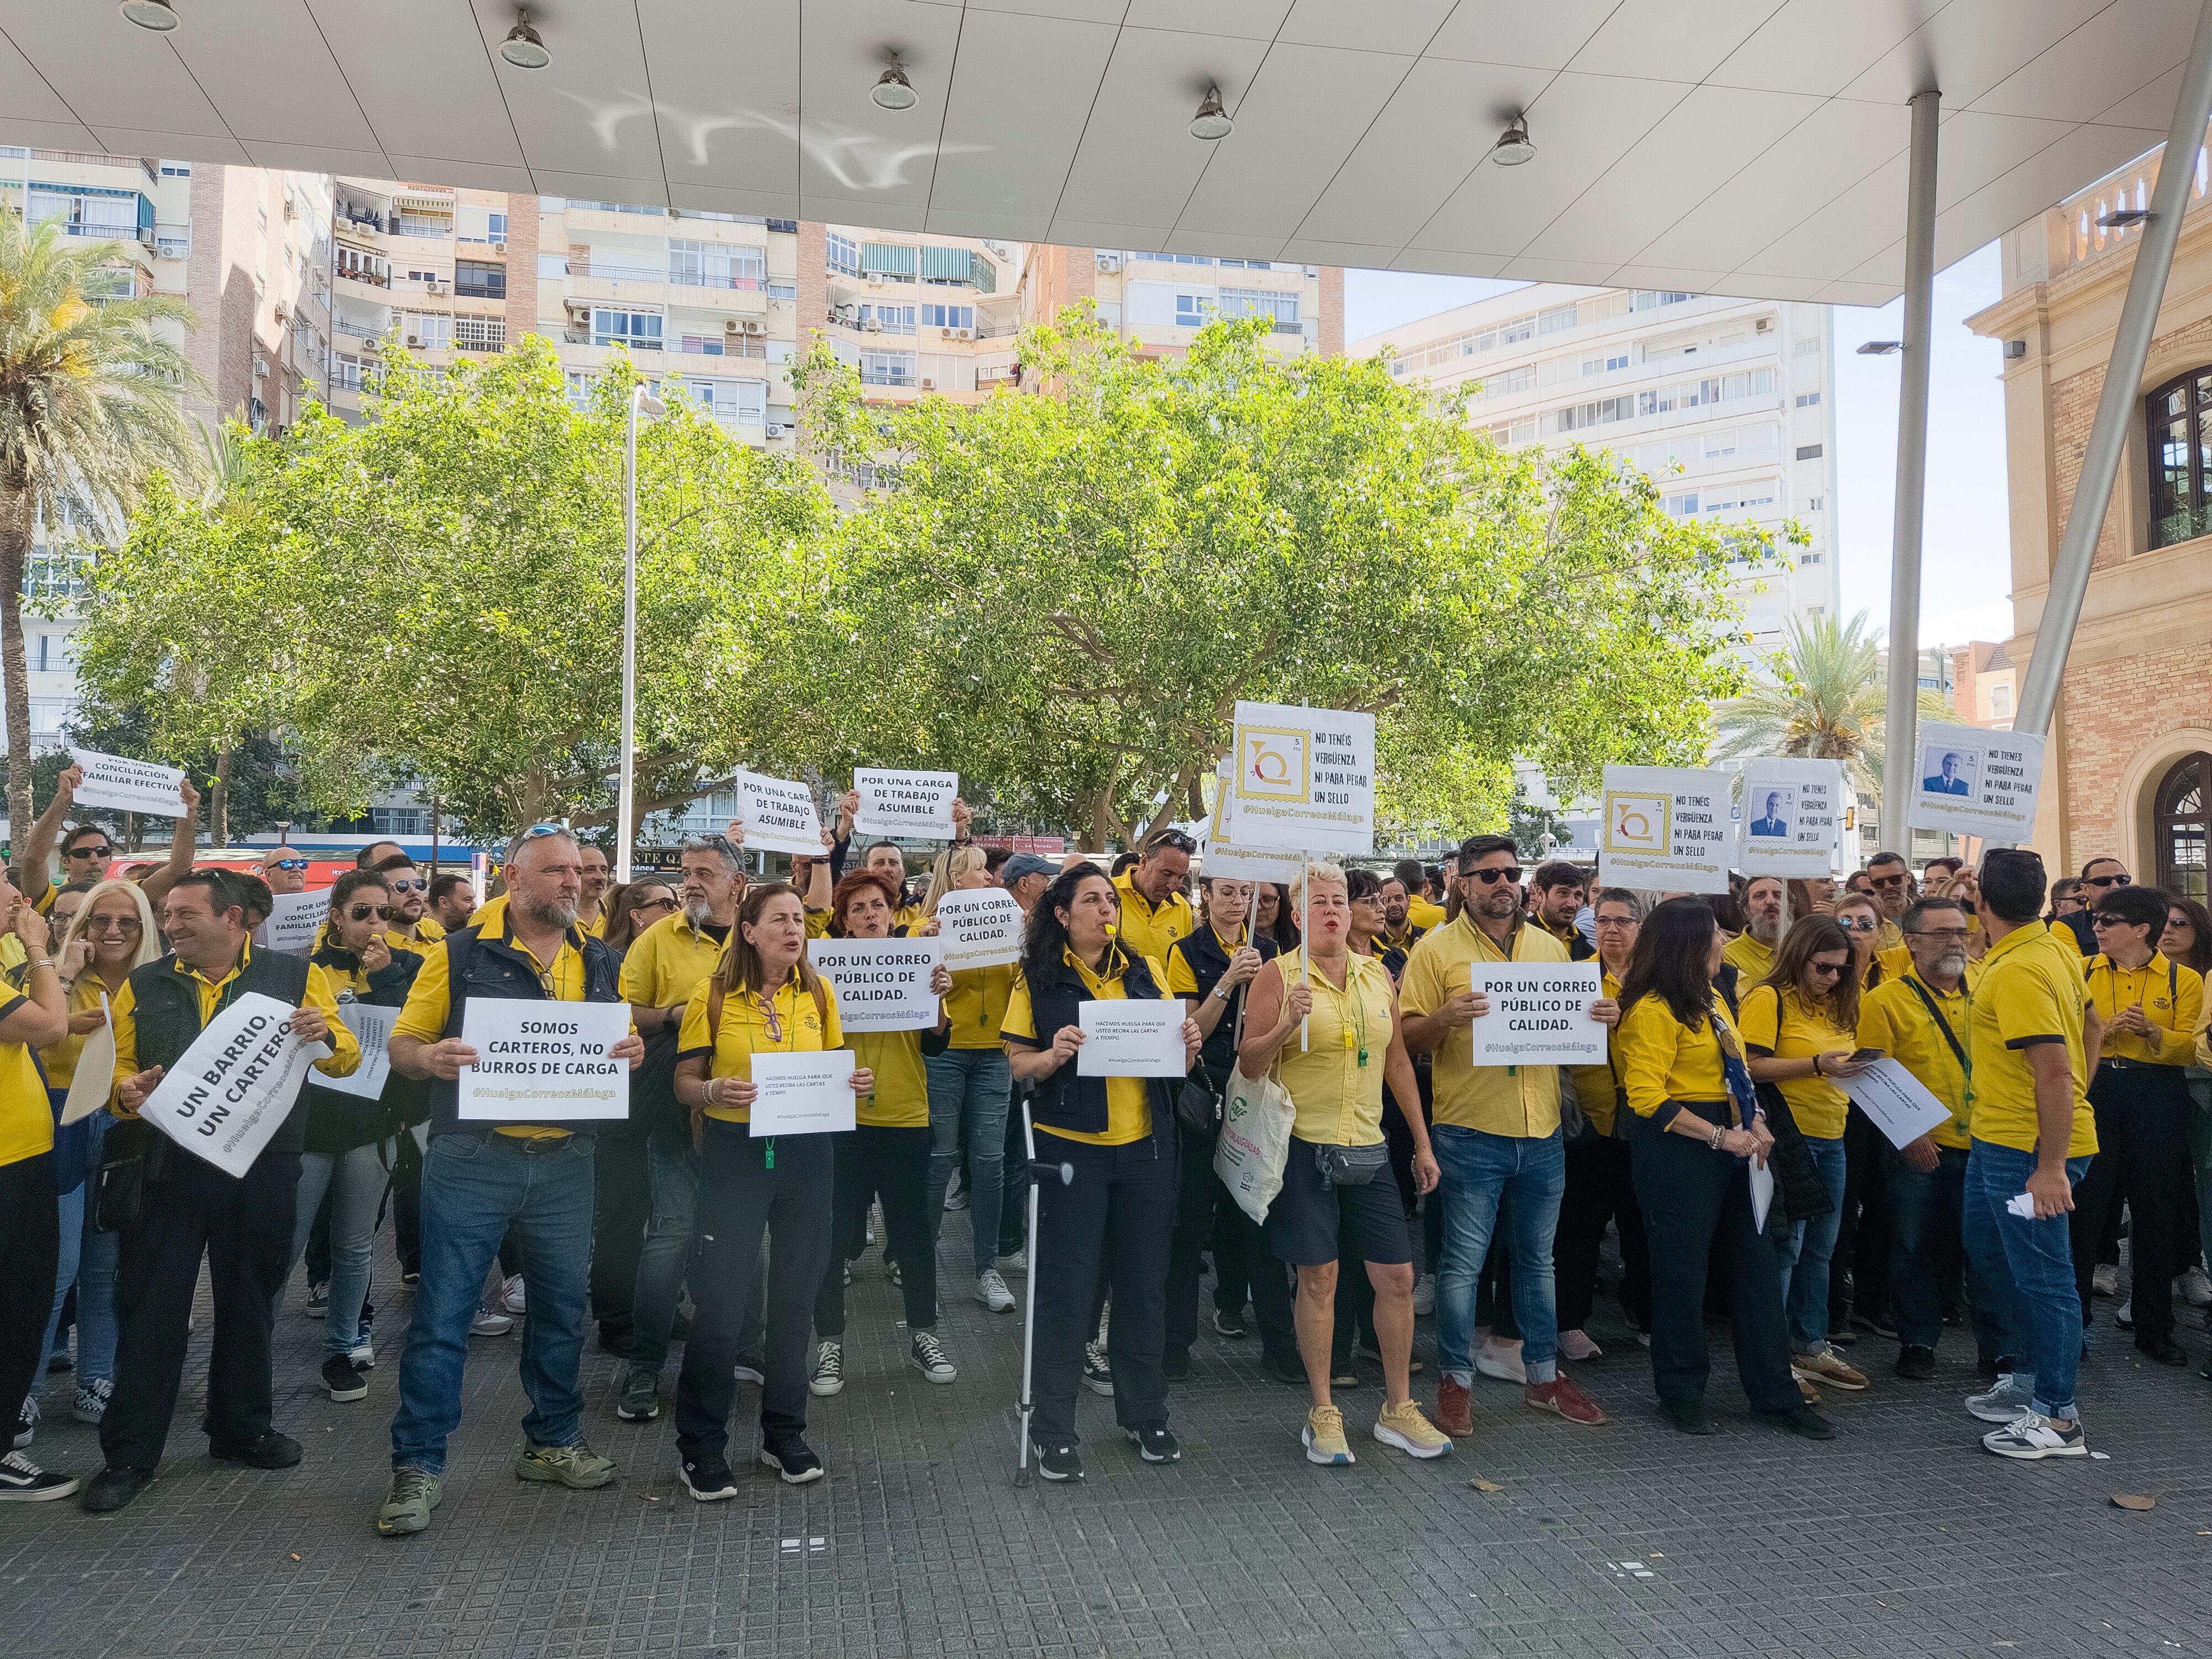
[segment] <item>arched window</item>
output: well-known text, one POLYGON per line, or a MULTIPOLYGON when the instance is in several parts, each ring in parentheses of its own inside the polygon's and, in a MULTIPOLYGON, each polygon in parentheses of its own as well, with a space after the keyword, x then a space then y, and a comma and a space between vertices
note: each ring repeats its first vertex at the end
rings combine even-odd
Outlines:
POLYGON ((2154 803, 2154 841, 2159 885, 2166 891, 2205 902, 2208 896, 2208 849, 2212 849, 2212 754, 2200 752, 2185 757, 2172 765, 2158 784, 2154 803))
POLYGON ((2212 368, 2204 368, 2179 377, 2154 392, 2146 402, 2151 509, 2149 546, 2155 550, 2212 532, 2212 368))

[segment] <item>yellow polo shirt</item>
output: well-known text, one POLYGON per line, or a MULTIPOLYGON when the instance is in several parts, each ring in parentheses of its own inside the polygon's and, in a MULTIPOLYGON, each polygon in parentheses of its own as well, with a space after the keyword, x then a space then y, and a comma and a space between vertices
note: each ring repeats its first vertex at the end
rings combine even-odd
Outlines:
POLYGON ((1721 1045, 1723 1041, 1741 1046, 1728 1016, 1725 1001, 1716 995, 1707 1019, 1692 1027, 1683 1024, 1662 997, 1647 994, 1624 1012, 1613 1041, 1628 1107, 1638 1116, 1650 1118, 1667 1100, 1698 1109, 1697 1115, 1735 1125, 1735 1114, 1728 1088, 1721 1045), (1723 1108, 1717 1115, 1705 1108, 1723 1108))
MULTIPOLYGON (((319 1010, 330 1027, 331 1055, 314 1063, 315 1069, 330 1077, 345 1077, 357 1069, 362 1057, 357 1039, 342 1021, 335 993, 323 967, 310 963, 302 1002, 319 1010)), ((117 1049, 114 1078, 118 1085, 141 1070, 137 1055, 135 1024, 135 989, 128 980, 110 1001, 110 1015, 117 1049)), ((251 959, 251 942, 242 945, 239 961, 219 979, 212 980, 172 956, 169 959, 170 970, 191 977, 196 983, 199 1013, 203 1024, 214 1014, 225 990, 251 959)), ((134 1116, 112 1097, 110 1109, 121 1116, 134 1116)))
POLYGON ((1180 891, 1173 893, 1157 908, 1135 888, 1131 872, 1112 879, 1121 907, 1116 936, 1128 951, 1156 962, 1164 962, 1174 943, 1193 933, 1196 925, 1194 908, 1180 891))
MULTIPOLYGON (((1319 965, 1307 959, 1307 982, 1313 998, 1304 1048, 1295 1029, 1285 1042, 1277 1061, 1278 1075, 1297 1109, 1292 1133, 1301 1139, 1320 1145, 1369 1146, 1382 1141, 1383 1065, 1392 1034, 1394 988, 1388 971, 1378 958, 1348 953, 1346 986, 1340 991, 1319 965)), ((1293 958, 1279 958, 1288 975, 1293 958)))
POLYGON ((2046 929, 2030 922, 2010 932, 1989 947, 1972 1000, 1968 1049, 1972 1066, 1972 1135, 1976 1139, 2022 1151, 2037 1151, 2039 1131, 2033 1073, 2027 1049, 2047 1042, 2063 1042, 2070 1062, 2075 1100, 2067 1156, 2090 1155, 2099 1149, 2093 1114, 2087 1100, 2084 1023, 2085 991, 2076 954, 2046 929))
POLYGON ((1723 949, 1723 961, 1737 968, 1739 996, 1765 979, 1771 970, 1775 961, 1775 951, 1747 932, 1732 939, 1723 949))
MULTIPOLYGON (((1619 1077, 1618 1030, 1608 1035, 1607 1064, 1571 1067, 1569 1074, 1583 1114, 1601 1134, 1611 1135, 1617 1109, 1619 1077)), ((1601 969, 1601 995, 1617 1000, 1620 988, 1619 978, 1601 969)))
MULTIPOLYGON (((1738 1028, 1746 1044, 1780 1059, 1802 1059, 1856 1046, 1853 1033, 1838 1027, 1826 1010, 1808 1004, 1796 989, 1759 986, 1741 994, 1738 1028)), ((1780 1080, 1777 1085, 1801 1133, 1809 1137, 1834 1139, 1844 1134, 1850 1101, 1838 1084, 1824 1076, 1807 1076, 1780 1080)))
MULTIPOLYGON (((1103 1132, 1085 1133, 1037 1123, 1036 1129, 1066 1139, 1099 1146, 1121 1146, 1142 1140, 1152 1132, 1148 1079, 1126 1077, 1106 1078, 1109 1125, 1103 1132)), ((1127 960, 1119 945, 1109 948, 1107 976, 1098 975, 1072 951, 1063 951, 1064 960, 1076 969, 1086 989, 1095 1000, 1127 1000, 1123 977, 1127 960)), ((1001 1035, 1028 1048, 1037 1046, 1034 1010, 1025 976, 1015 974, 1001 1035)), ((1166 972, 1157 961, 1148 960, 1146 964, 1156 986, 1166 988, 1166 972)))
POLYGON ((1412 925, 1425 932, 1433 929, 1444 921, 1447 914, 1444 907, 1436 903, 1419 892, 1408 896, 1408 919, 1412 925))
POLYGON ((855 1054, 857 1066, 872 1072, 874 1088, 856 1103, 857 1126, 916 1129, 927 1127, 929 1121, 928 1088, 919 1030, 852 1034, 848 1040, 855 1054))
MULTIPOLYGON (((1433 1054, 1434 1121, 1515 1138, 1542 1138, 1559 1128, 1559 1067, 1553 1066, 1474 1066, 1472 1030, 1462 1026, 1449 1030, 1433 1054)), ((1566 948, 1540 927, 1516 925, 1509 957, 1463 913, 1455 921, 1425 934, 1415 944, 1401 984, 1401 1006, 1408 1013, 1431 1016, 1455 995, 1469 991, 1473 963, 1510 961, 1564 963, 1569 960, 1566 948)))
POLYGON ((424 946, 439 942, 446 937, 446 930, 427 910, 424 915, 404 928, 397 930, 397 935, 410 946, 419 951, 424 946))
POLYGON ((2106 1026, 2100 1057, 2185 1067, 2193 1062, 2196 1031, 2203 1010, 2203 981, 2197 971, 2172 963, 2155 949, 2143 969, 2122 969, 2100 953, 2089 960, 2084 971, 2087 991, 2106 1026), (2147 1037, 2113 1030, 2111 1022, 2119 1012, 2138 1003, 2160 1036, 2147 1037))
MULTIPOLYGON (((748 991, 732 991, 723 998, 718 1029, 708 1032, 709 982, 700 982, 687 1002, 678 1038, 679 1059, 710 1055, 708 1076, 751 1081, 751 1060, 754 1054, 821 1052, 844 1047, 834 986, 822 980, 822 1002, 802 988, 796 966, 771 1000, 776 1016, 773 1030, 759 995, 748 991)), ((750 1121, 749 1106, 715 1105, 704 1108, 706 1116, 732 1122, 750 1121)))
MULTIPOLYGON (((451 1011, 450 963, 447 950, 428 951, 410 988, 409 998, 393 1027, 392 1036, 406 1035, 429 1044, 441 1040, 451 1011)), ((580 933, 573 927, 565 936, 551 965, 545 964, 508 931, 503 907, 495 924, 483 934, 520 951, 535 965, 550 1000, 583 1001, 585 978, 580 933)), ((498 1127, 496 1133, 520 1139, 550 1138, 567 1135, 570 1131, 548 1127, 517 1125, 498 1127)))
MULTIPOLYGON (((55 1131, 53 1112, 37 1058, 27 1042, 0 1042, 0 1166, 42 1155, 53 1148, 55 1131)), ((26 1006, 29 999, 15 993, 0 1002, 0 1020, 26 1006)))
MULTIPOLYGON (((76 1064, 90 1032, 71 1032, 39 1051, 50 1088, 65 1090, 73 1083, 76 1064)), ((66 992, 67 1012, 73 1017, 98 1009, 102 994, 113 995, 89 967, 66 992)))
POLYGON ((1966 979, 1958 991, 1945 993, 1928 985, 1915 974, 1889 977, 1862 998, 1856 1036, 1859 1045, 1882 1048, 1949 1109, 1952 1116, 1929 1132, 1936 1146, 1960 1150, 1969 1147, 1970 1097, 1968 1075, 1918 992, 1925 990, 1962 1049, 1970 1041, 1972 1004, 1968 987, 1978 977, 1977 964, 1970 963, 1966 979))
POLYGON ((681 909, 653 923, 635 939, 623 959, 619 983, 623 1000, 635 1006, 666 1008, 681 1006, 716 967, 726 947, 726 939, 720 940, 695 927, 681 909))
POLYGON ((948 1024, 949 1047, 957 1049, 988 1049, 1002 1048, 1001 1032, 1017 974, 1015 964, 1008 963, 953 971, 951 989, 944 999, 948 1024))

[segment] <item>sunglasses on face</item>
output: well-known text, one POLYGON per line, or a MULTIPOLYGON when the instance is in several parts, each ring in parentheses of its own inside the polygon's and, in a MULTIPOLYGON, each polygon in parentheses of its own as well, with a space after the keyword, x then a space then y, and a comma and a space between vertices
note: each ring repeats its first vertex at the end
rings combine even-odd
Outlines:
POLYGON ((2118 875, 2083 878, 2083 884, 2090 887, 2105 888, 2130 884, 2130 878, 2125 872, 2118 875))
POLYGON ((1854 918, 1835 917, 1838 925, 1848 930, 1858 932, 1875 932, 1879 924, 1872 918, 1861 915, 1854 918))
POLYGON ((1946 929, 1917 929, 1909 936, 1936 939, 1946 943, 1965 943, 1970 939, 1970 930, 1964 927, 1946 929))
POLYGON ((2090 925, 2094 931, 2122 927, 2132 925, 2127 919, 2113 915, 2097 913, 2090 916, 2090 925))
POLYGON ((1871 884, 1878 888, 1897 888, 1905 886, 1910 878, 1905 872, 1893 875, 1882 877, 1869 877, 1871 884))
POLYGON ((104 935, 111 932, 123 935, 143 932, 143 924, 137 917, 94 917, 87 921, 82 932, 93 935, 104 935))
POLYGON ((1826 977, 1840 975, 1844 970, 1845 964, 1813 961, 1807 963, 1807 971, 1811 975, 1826 977))
POLYGON ((632 905, 633 911, 652 908, 660 908, 673 909, 678 908, 678 900, 665 895, 640 899, 632 905))
POLYGON ((402 894, 417 890, 427 890, 428 882, 421 878, 410 879, 391 879, 386 884, 391 891, 402 894))
POLYGON ((104 844, 96 846, 72 848, 64 856, 77 858, 105 859, 112 854, 112 847, 104 844))
POLYGON ((365 902, 353 905, 348 910, 349 919, 356 923, 368 920, 372 914, 381 920, 389 921, 395 919, 396 912, 392 906, 373 906, 365 902))
POLYGON ((265 870, 304 871, 307 869, 309 861, 304 859, 288 859, 268 861, 264 866, 265 870))
POLYGON ((1518 884, 1523 874, 1522 869, 1516 865, 1498 868, 1478 869, 1462 872, 1490 886, 1502 880, 1509 884, 1518 884))

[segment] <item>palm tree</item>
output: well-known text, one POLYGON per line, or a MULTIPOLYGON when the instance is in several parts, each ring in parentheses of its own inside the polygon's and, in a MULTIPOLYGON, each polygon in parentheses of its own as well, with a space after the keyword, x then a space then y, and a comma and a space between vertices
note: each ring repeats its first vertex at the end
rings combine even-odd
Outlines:
POLYGON ((183 393, 204 385, 179 346, 162 336, 159 324, 196 327, 197 318, 183 299, 162 295, 108 296, 126 257, 118 244, 72 242, 52 221, 31 228, 15 213, 0 210, 0 685, 4 687, 9 810, 18 838, 33 820, 31 734, 21 611, 26 566, 38 529, 69 522, 114 525, 131 508, 148 475, 162 468, 190 477, 198 469, 180 404, 183 393))
MULTIPOLYGON (((1863 611, 1844 624, 1831 616, 1791 619, 1784 649, 1774 659, 1778 681, 1757 684, 1714 708, 1714 758, 1796 757, 1838 759, 1855 794, 1875 800, 1881 796, 1887 694, 1886 675, 1863 611)), ((1917 708, 1921 719, 1945 720, 1952 713, 1935 694, 1923 691, 1917 708)))

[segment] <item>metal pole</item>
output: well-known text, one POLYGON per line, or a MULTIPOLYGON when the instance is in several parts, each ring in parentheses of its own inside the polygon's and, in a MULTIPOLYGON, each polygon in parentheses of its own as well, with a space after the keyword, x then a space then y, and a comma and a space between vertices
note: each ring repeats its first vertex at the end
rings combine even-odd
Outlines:
POLYGON ((2208 0, 2200 15, 2139 245, 2091 430, 2037 630, 2013 729, 2045 736, 2055 712, 2063 677, 2088 582, 2092 556, 2101 532, 2181 225, 2197 155, 2212 117, 2212 0, 2208 0))
POLYGON ((1908 185, 1903 348, 1896 468, 1887 695, 1880 841, 1881 848, 1910 858, 1911 834, 1907 821, 1912 783, 1918 685, 1918 646, 1932 319, 1932 292, 1941 92, 1930 88, 1912 97, 1908 185))
POLYGON ((635 738, 637 536, 636 454, 640 405, 646 388, 635 387, 629 400, 625 446, 625 549, 619 776, 615 880, 627 884, 632 878, 635 738))

